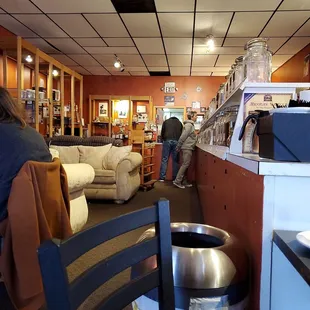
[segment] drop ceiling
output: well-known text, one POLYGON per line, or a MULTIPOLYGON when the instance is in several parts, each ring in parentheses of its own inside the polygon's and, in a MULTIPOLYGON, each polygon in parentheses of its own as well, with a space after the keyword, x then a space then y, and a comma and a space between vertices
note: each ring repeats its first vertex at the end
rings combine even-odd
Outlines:
POLYGON ((83 75, 120 75, 145 76, 152 75, 193 76, 223 76, 227 74, 236 57, 244 53, 243 46, 251 38, 261 36, 269 38, 268 44, 273 53, 273 69, 274 71, 310 42, 310 0, 178 0, 41 0, 0 0, 0 25, 30 41, 34 45, 83 75), (214 35, 216 48, 213 52, 206 54, 205 37, 210 34, 214 35), (125 72, 119 72, 112 66, 116 54, 125 66, 125 72))

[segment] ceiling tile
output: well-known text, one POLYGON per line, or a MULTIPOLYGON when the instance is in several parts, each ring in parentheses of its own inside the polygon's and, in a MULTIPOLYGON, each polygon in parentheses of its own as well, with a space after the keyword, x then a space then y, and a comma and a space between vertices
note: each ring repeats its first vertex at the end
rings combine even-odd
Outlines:
POLYGON ((215 60, 216 62, 217 55, 193 55, 193 61, 192 66, 214 66, 215 60))
POLYGON ((91 6, 89 1, 81 0, 41 0, 32 0, 40 9, 47 13, 96 13, 100 12, 101 13, 112 13, 116 11, 110 0, 91 0, 91 6))
POLYGON ((81 46, 86 47, 105 47, 107 46, 101 38, 74 38, 81 46))
POLYGON ((125 71, 122 72, 118 71, 114 71, 110 73, 114 76, 130 76, 129 72, 125 71))
POLYGON ((192 52, 192 39, 190 38, 164 38, 164 41, 167 55, 168 54, 191 54, 192 52))
POLYGON ((128 14, 121 14, 121 16, 126 26, 132 37, 160 37, 160 33, 157 20, 155 13, 130 13, 128 14))
POLYGON ((170 67, 170 70, 171 76, 190 76, 190 67, 170 67))
POLYGON ((307 45, 310 43, 310 37, 293 37, 283 46, 280 49, 277 53, 276 55, 294 55, 297 53, 307 45))
POLYGON ((60 53, 57 49, 53 48, 50 44, 43 39, 39 38, 27 38, 26 40, 44 52, 48 54, 55 53, 55 54, 60 53))
POLYGON ((0 14, 5 13, 1 8, 0 10, 0 14))
POLYGON ((21 0, 1 0, 1 7, 6 11, 9 13, 41 13, 39 9, 29 1, 21 0))
POLYGON ((212 72, 213 71, 209 72, 211 71, 203 71, 201 72, 193 72, 192 71, 191 76, 210 76, 212 72))
POLYGON ((84 67, 78 66, 68 66, 68 67, 77 72, 83 75, 90 75, 92 74, 83 68, 84 67))
POLYGON ((62 54, 50 54, 51 58, 52 57, 63 64, 67 66, 76 66, 77 64, 76 62, 71 59, 67 56, 62 54))
POLYGON ((190 66, 191 62, 191 55, 168 55, 168 58, 169 66, 190 66))
POLYGON ((282 65, 292 57, 294 55, 274 55, 272 58, 272 66, 278 66, 278 67, 282 65))
POLYGON ((86 50, 91 54, 132 54, 139 54, 136 48, 134 47, 85 47, 86 50))
POLYGON ((110 75, 110 73, 104 68, 100 66, 96 67, 90 66, 84 66, 84 68, 90 72, 95 75, 110 75))
POLYGON ((148 70, 151 72, 164 72, 169 70, 168 66, 164 66, 156 67, 148 66, 148 70))
POLYGON ((236 38, 228 38, 228 36, 225 40, 224 45, 224 47, 235 46, 240 46, 244 47, 248 41, 252 39, 252 37, 236 38))
POLYGON ((129 46, 134 46, 134 44, 131 38, 104 38, 105 42, 110 46, 120 46, 124 47, 129 46))
POLYGON ((98 55, 93 55, 94 58, 99 61, 99 63, 103 65, 104 66, 112 66, 115 60, 115 56, 113 54, 109 55, 104 55, 96 54, 98 55))
POLYGON ((54 38, 50 39, 47 39, 47 41, 64 53, 71 54, 86 54, 85 50, 81 47, 75 42, 70 38, 54 38))
POLYGON ((117 12, 122 13, 147 13, 151 12, 152 13, 156 12, 156 9, 155 4, 153 0, 111 0, 117 12))
POLYGON ((273 12, 236 12, 234 18, 232 22, 227 37, 256 37, 261 31, 271 16, 273 12))
POLYGON ((216 64, 216 66, 222 67, 226 67, 226 66, 230 67, 233 63, 234 64, 236 57, 235 55, 220 55, 216 64))
MULTIPOLYGON (((167 66, 167 64, 166 57, 163 55, 142 55, 143 58, 145 62, 148 67, 162 67, 167 66)), ((151 69, 150 71, 152 71, 151 69)))
POLYGON ((302 26, 302 28, 298 30, 298 32, 294 35, 297 36, 310 36, 310 19, 309 19, 306 24, 302 26))
MULTIPOLYGON (((119 58, 125 66, 132 66, 139 67, 143 67, 145 66, 142 59, 140 55, 118 55, 119 58)), ((94 55, 94 59, 95 58, 104 66, 112 66, 115 60, 115 56, 113 55, 94 55)))
MULTIPOLYGON (((202 38, 195 38, 194 41, 194 45, 197 46, 206 46, 206 37, 202 38)), ((224 40, 224 38, 219 38, 218 37, 214 38, 215 47, 216 46, 221 46, 224 40)))
POLYGON ((102 37, 129 37, 128 33, 121 20, 118 15, 119 14, 86 14, 84 15, 92 25, 98 32, 102 37))
POLYGON ((280 4, 281 0, 262 0, 258 1, 240 0, 231 0, 223 2, 218 0, 197 0, 197 12, 202 11, 250 11, 275 10, 279 4, 280 4))
POLYGON ((176 12, 174 11, 181 12, 185 11, 188 12, 194 12, 194 0, 168 0, 170 1, 164 0, 155 0, 155 4, 156 6, 157 12, 176 12))
POLYGON ((215 67, 209 66, 211 67, 192 67, 192 72, 228 72, 231 68, 230 66, 224 67, 215 67))
POLYGON ((16 35, 24 37, 37 37, 37 35, 30 30, 15 19, 12 17, 6 14, 0 14, 0 25, 4 27, 16 35))
POLYGON ((227 76, 228 72, 214 72, 214 70, 212 76, 227 76))
POLYGON ((225 37, 225 35, 227 31, 233 13, 197 13, 196 16, 195 33, 195 37, 200 37, 205 38, 206 36, 211 34, 216 37, 225 37))
POLYGON ((310 4, 309 0, 285 0, 281 5, 279 9, 280 10, 310 10, 310 4))
POLYGON ((165 54, 161 38, 134 38, 134 40, 140 53, 143 54, 165 54))
POLYGON ((303 11, 282 11, 280 12, 276 12, 271 20, 266 27, 261 36, 269 37, 278 36, 281 34, 281 36, 291 36, 309 17, 309 12, 303 11))
MULTIPOLYGON (((212 51, 208 53, 208 55, 226 54, 227 55, 243 55, 244 53, 244 48, 242 47, 214 47, 216 48, 212 51)), ((207 54, 206 50, 206 48, 204 47, 198 46, 194 46, 194 54, 200 55, 204 55, 207 54)))
POLYGON ((68 54, 68 57, 72 58, 75 61, 80 65, 83 66, 97 66, 99 65, 97 61, 92 57, 90 55, 86 55, 68 54))
POLYGON ((129 71, 132 76, 149 76, 149 72, 147 71, 137 72, 139 71, 129 71))
POLYGON ((44 38, 51 37, 67 37, 67 35, 52 21, 46 16, 43 14, 19 14, 17 15, 12 15, 14 16, 21 22, 44 38))
POLYGON ((127 66, 125 67, 127 71, 134 72, 148 72, 147 68, 145 67, 146 66, 142 67, 127 66))
POLYGON ((94 30, 89 24, 85 18, 80 14, 50 14, 49 17, 59 26, 67 33, 72 37, 98 37, 98 35, 94 30))
POLYGON ((273 53, 275 52, 287 41, 288 37, 283 37, 279 38, 270 38, 267 43, 269 48, 269 51, 270 49, 273 53))
POLYGON ((192 13, 159 13, 158 16, 163 36, 164 37, 176 37, 191 38, 193 34, 193 22, 194 14, 192 13))

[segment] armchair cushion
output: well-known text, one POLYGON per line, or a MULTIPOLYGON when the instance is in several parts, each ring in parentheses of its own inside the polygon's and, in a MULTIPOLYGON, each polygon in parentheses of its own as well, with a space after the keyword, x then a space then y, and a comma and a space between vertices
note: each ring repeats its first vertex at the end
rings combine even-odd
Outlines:
POLYGON ((78 164, 79 162, 79 151, 77 146, 61 146, 51 145, 50 148, 53 149, 57 150, 59 153, 59 157, 62 164, 78 164))
POLYGON ((80 153, 80 160, 79 158, 80 163, 85 163, 90 165, 95 169, 102 169, 103 167, 103 163, 104 159, 108 153, 112 145, 113 144, 108 144, 104 146, 91 147, 93 146, 78 146, 78 149, 80 153))
POLYGON ((142 158, 141 154, 134 152, 130 152, 126 157, 122 158, 118 164, 117 170, 121 170, 120 169, 124 172, 130 172, 134 170, 139 167, 140 167, 141 164, 143 159, 142 158))
POLYGON ((116 182, 116 175, 115 171, 111 170, 95 169, 95 178, 93 183, 96 184, 115 184, 116 182))
POLYGON ((113 145, 107 154, 104 159, 104 165, 102 166, 105 168, 103 169, 116 171, 116 169, 120 161, 125 157, 129 155, 132 149, 132 145, 128 146, 120 147, 114 147, 113 145))

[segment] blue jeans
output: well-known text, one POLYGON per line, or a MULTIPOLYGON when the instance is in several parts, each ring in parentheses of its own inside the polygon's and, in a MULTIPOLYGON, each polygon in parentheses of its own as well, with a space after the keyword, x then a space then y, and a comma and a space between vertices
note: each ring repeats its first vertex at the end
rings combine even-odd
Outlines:
POLYGON ((171 153, 172 154, 173 168, 173 180, 175 179, 179 169, 178 158, 179 158, 178 153, 176 150, 177 145, 178 141, 174 140, 167 140, 163 142, 162 153, 162 158, 160 172, 160 179, 164 180, 166 176, 166 172, 169 158, 171 153))

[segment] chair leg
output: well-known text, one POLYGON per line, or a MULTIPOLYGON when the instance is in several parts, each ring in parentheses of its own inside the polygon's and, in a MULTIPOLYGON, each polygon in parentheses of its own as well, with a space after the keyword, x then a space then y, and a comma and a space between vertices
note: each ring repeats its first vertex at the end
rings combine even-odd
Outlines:
POLYGON ((120 204, 124 204, 125 200, 114 200, 115 204, 122 205, 120 204))

